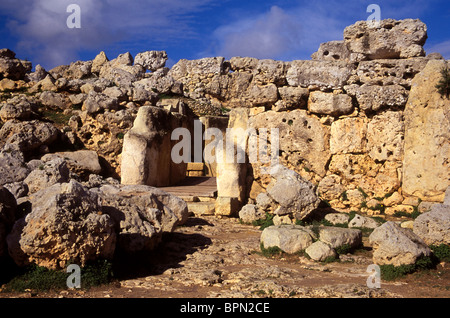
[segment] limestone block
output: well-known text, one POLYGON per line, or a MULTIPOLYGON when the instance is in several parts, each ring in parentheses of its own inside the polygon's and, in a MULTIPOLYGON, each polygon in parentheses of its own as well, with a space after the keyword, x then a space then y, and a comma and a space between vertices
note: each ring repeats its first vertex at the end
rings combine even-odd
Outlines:
POLYGON ((349 95, 343 94, 324 93, 324 92, 317 91, 311 93, 309 97, 308 107, 310 112, 322 115, 329 115, 337 117, 343 115, 349 114, 353 112, 353 106, 352 99, 349 95))
POLYGON ((335 89, 343 88, 347 83, 352 73, 354 66, 342 61, 319 61, 308 60, 304 61, 295 61, 291 62, 291 65, 287 72, 287 81, 290 86, 300 86, 302 87, 317 86, 322 88, 335 89))
POLYGON ((441 69, 449 66, 448 62, 441 60, 431 60, 422 72, 417 75, 412 82, 412 87, 409 99, 404 112, 405 120, 405 140, 403 166, 403 192, 408 195, 418 197, 425 201, 443 202, 445 190, 450 186, 450 141, 450 101, 438 93, 436 86, 441 78, 441 69))
POLYGON ((388 59, 409 58, 413 57, 424 56, 425 52, 423 48, 427 38, 427 26, 419 20, 407 19, 398 21, 391 19, 382 20, 379 27, 372 27, 365 21, 360 21, 348 27, 344 31, 344 39, 349 49, 353 53, 358 53, 364 55, 366 59, 372 60, 381 59, 388 59))
POLYGON ((363 118, 346 118, 334 122, 331 127, 330 149, 332 154, 340 154, 361 153, 365 152, 366 148, 367 120, 363 118))
POLYGON ((393 160, 401 161, 403 157, 404 133, 404 128, 403 113, 399 112, 387 111, 387 112, 374 116, 368 124, 367 135, 367 149, 372 159, 380 161, 393 160))

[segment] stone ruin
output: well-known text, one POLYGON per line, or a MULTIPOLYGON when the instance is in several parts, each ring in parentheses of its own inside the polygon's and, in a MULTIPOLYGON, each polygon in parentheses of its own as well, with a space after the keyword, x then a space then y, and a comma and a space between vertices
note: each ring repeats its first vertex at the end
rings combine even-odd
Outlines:
MULTIPOLYGON (((111 258, 117 249, 128 254, 151 250, 161 241, 163 232, 170 232, 188 220, 189 205, 182 199, 156 188, 176 185, 188 176, 209 176, 217 179, 217 199, 207 213, 222 216, 236 216, 249 221, 272 213, 275 224, 292 224, 284 231, 299 235, 294 223, 306 219, 324 204, 333 211, 360 211, 368 215, 425 212, 414 224, 414 230, 429 244, 435 242, 449 244, 448 218, 450 175, 450 101, 436 90, 441 70, 450 64, 437 53, 426 55, 423 48, 427 37, 427 26, 419 20, 383 20, 378 28, 370 28, 364 21, 345 28, 343 41, 324 42, 310 60, 284 62, 243 57, 181 60, 170 69, 164 66, 168 58, 164 51, 143 52, 133 57, 127 52, 110 61, 102 51, 93 61, 79 61, 47 71, 38 65, 31 74, 31 63, 15 58, 15 53, 7 49, 0 50, 0 89, 2 93, 0 118, 0 257, 9 254, 21 266, 31 263, 53 268, 63 268, 70 259, 85 262, 102 257, 111 258), (193 136, 213 128, 225 137, 228 127, 252 132, 234 144, 250 159, 252 152, 250 140, 264 141, 266 129, 279 129, 278 149, 269 141, 265 155, 278 158, 278 162, 204 162, 192 154, 192 163, 173 161, 172 151, 179 141, 171 137, 176 128, 183 128, 193 136), (42 233, 53 233, 44 238, 42 233)), ((397 237, 404 232, 389 223, 372 238, 379 251, 393 251, 378 239, 388 232, 397 237)), ((206 149, 213 139, 193 139, 191 149, 206 149)), ((329 235, 327 228, 316 245, 323 249, 329 235)), ((371 221, 360 217, 352 220, 356 227, 371 221)), ((380 262, 392 257, 378 252, 380 262)), ((412 235, 408 231, 404 240, 409 242, 412 235)))
MULTIPOLYGON (((345 28, 343 41, 335 41, 322 44, 311 60, 286 62, 245 57, 234 57, 229 60, 219 57, 180 61, 169 70, 164 78, 179 84, 184 98, 201 101, 217 109, 227 109, 228 117, 200 116, 205 128, 218 127, 224 134, 226 128, 254 128, 256 132, 264 128, 279 128, 279 159, 282 164, 316 187, 318 196, 333 208, 340 211, 362 210, 372 215, 380 213, 374 207, 384 205, 386 214, 393 214, 398 211, 412 212, 421 202, 443 202, 445 191, 450 184, 449 151, 449 101, 437 93, 435 86, 439 80, 440 70, 449 64, 438 54, 426 55, 423 47, 427 38, 427 27, 420 20, 383 20, 379 28, 370 28, 364 21, 345 28)), ((125 137, 122 158, 122 182, 126 184, 144 184, 156 186, 174 184, 186 175, 187 165, 168 164, 171 150, 174 144, 169 135, 175 127, 192 127, 191 118, 184 122, 177 109, 170 114, 161 108, 149 107, 140 110, 133 127, 125 137)), ((264 193, 274 185, 274 176, 260 173, 261 163, 229 164, 217 164, 208 174, 217 177, 219 200, 229 206, 236 198, 241 204, 223 209, 235 216, 243 204, 256 202, 259 194, 264 193)))

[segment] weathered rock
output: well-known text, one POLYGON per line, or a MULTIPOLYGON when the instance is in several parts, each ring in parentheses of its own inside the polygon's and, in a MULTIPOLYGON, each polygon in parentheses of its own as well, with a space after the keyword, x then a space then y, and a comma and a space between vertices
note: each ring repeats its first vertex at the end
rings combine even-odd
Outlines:
POLYGON ((13 145, 7 144, 0 151, 0 186, 11 183, 22 181, 26 178, 30 171, 30 170, 25 164, 25 159, 23 154, 18 147, 13 145))
POLYGON ((326 93, 318 91, 310 93, 308 107, 310 112, 322 115, 329 115, 337 117, 343 115, 349 114, 353 112, 353 105, 352 98, 345 94, 340 94, 326 93))
POLYGON ((116 235, 114 231, 114 224, 109 216, 101 213, 101 209, 96 195, 86 189, 80 184, 72 180, 71 182, 63 184, 56 184, 37 193, 30 197, 32 212, 15 223, 11 233, 7 237, 8 247, 10 255, 19 266, 25 266, 32 263, 45 267, 55 269, 65 268, 70 262, 84 266, 87 262, 102 259, 112 259, 115 249, 116 235))
POLYGON ((372 27, 365 21, 360 21, 351 26, 347 27, 344 31, 344 38, 349 50, 353 53, 357 53, 363 55, 365 59, 373 60, 380 59, 389 59, 408 58, 422 56, 426 56, 423 47, 427 39, 427 26, 419 20, 406 19, 398 21, 390 19, 380 21, 380 27, 372 27))
POLYGON ((286 168, 279 164, 271 168, 271 174, 274 180, 271 183, 268 188, 267 194, 275 201, 286 211, 293 214, 297 220, 301 220, 307 217, 317 208, 320 203, 320 200, 316 194, 313 184, 303 179, 295 172, 286 168))
POLYGON ((367 131, 367 150, 372 159, 380 161, 401 161, 403 157, 404 135, 404 129, 403 112, 397 112, 387 111, 387 112, 374 116, 368 124, 367 131))
POLYGON ((175 184, 185 178, 187 162, 176 163, 171 159, 172 150, 176 142, 171 140, 172 131, 176 128, 181 128, 186 125, 180 116, 168 112, 158 107, 147 106, 140 108, 132 129, 125 135, 123 147, 121 168, 122 174, 122 184, 136 185, 137 184, 155 186, 167 186, 175 184))
POLYGON ((341 184, 341 177, 337 175, 329 175, 327 176, 321 180, 318 186, 318 192, 321 198, 325 200, 331 201, 332 200, 339 199, 344 191, 345 191, 345 187, 341 184))
POLYGON ((63 110, 67 109, 72 106, 70 100, 66 95, 54 92, 49 91, 45 91, 41 93, 39 100, 43 106, 46 106, 47 108, 59 110, 63 110))
POLYGON ((448 128, 450 124, 450 101, 438 93, 436 86, 441 78, 441 69, 450 65, 443 60, 431 60, 422 72, 417 75, 412 82, 412 87, 409 99, 404 113, 405 121, 405 139, 403 165, 403 192, 408 195, 419 197, 425 201, 443 202, 444 193, 450 185, 450 167, 448 163, 450 159, 450 132, 448 128))
POLYGON ((327 214, 324 219, 334 225, 339 224, 345 224, 349 222, 349 215, 345 213, 329 213, 331 214, 327 214))
POLYGON ((362 233, 360 230, 335 227, 329 227, 325 226, 319 228, 319 240, 330 245, 333 248, 337 248, 347 246, 351 248, 356 248, 362 245, 362 233))
POLYGON ((21 94, 20 96, 7 100, 6 104, 4 104, 0 110, 0 119, 5 122, 9 120, 15 119, 20 120, 29 120, 33 113, 37 112, 38 106, 35 100, 27 97, 21 94))
POLYGON ((309 246, 305 251, 308 256, 312 259, 316 261, 322 262, 328 259, 337 257, 337 253, 336 252, 330 245, 326 243, 321 241, 317 241, 309 246))
POLYGON ((360 153, 364 153, 366 149, 366 145, 367 141, 366 137, 367 133, 367 120, 363 118, 346 118, 334 122, 331 127, 330 149, 332 154, 341 154, 360 153))
POLYGON ((69 182, 70 178, 70 171, 65 161, 61 158, 57 158, 47 162, 31 172, 24 181, 25 184, 27 184, 30 194, 35 193, 39 191, 49 187, 57 183, 64 183, 69 182))
POLYGON ((102 93, 97 93, 94 91, 90 91, 87 98, 83 104, 83 110, 86 110, 88 114, 94 114, 101 111, 108 110, 118 110, 119 104, 117 98, 112 98, 102 93))
POLYGON ((175 227, 186 222, 188 215, 188 211, 186 203, 182 200, 161 190, 146 186, 123 186, 105 185, 97 189, 93 189, 101 199, 103 212, 109 215, 114 222, 116 230, 118 247, 121 251, 132 254, 137 252, 153 250, 161 241, 163 232, 172 232, 175 227))
POLYGON ((100 73, 102 66, 108 62, 109 61, 104 51, 102 51, 95 57, 92 63, 91 70, 92 73, 96 73, 96 74, 100 73))
POLYGON ((8 183, 10 184, 5 184, 4 186, 16 199, 16 200, 20 198, 25 197, 28 195, 29 190, 27 184, 22 181, 17 181, 19 182, 8 183))
POLYGON ((415 234, 411 230, 402 228, 397 224, 393 222, 387 222, 375 229, 369 237, 369 242, 374 249, 373 258, 374 263, 378 265, 392 265, 397 266, 415 264, 418 259, 431 256, 431 251, 423 240, 415 234))
POLYGON ((287 81, 290 86, 300 86, 302 87, 317 86, 321 88, 336 89, 343 88, 347 83, 352 73, 354 66, 342 61, 321 61, 308 60, 304 61, 292 61, 289 69, 288 69, 286 77, 287 81))
POLYGON ((278 226, 272 226, 265 229, 264 230, 261 235, 261 242, 264 248, 267 249, 271 247, 278 247, 284 252, 289 254, 293 254, 304 250, 312 244, 313 240, 311 236, 310 231, 304 227, 300 226, 292 225, 280 225, 278 226))
POLYGON ((348 48, 346 43, 343 41, 329 41, 331 42, 322 43, 319 48, 317 52, 313 53, 311 57, 314 60, 337 61, 342 61, 351 62, 354 60, 356 60, 354 56, 356 54, 352 54, 348 48))
POLYGON ((372 218, 359 215, 357 215, 349 222, 348 227, 351 228, 362 228, 373 229, 377 228, 380 224, 372 218))
MULTIPOLYGON (((31 62, 25 61, 9 57, 0 57, 0 78, 6 78, 14 80, 21 80, 25 78, 25 75, 31 71, 32 66, 31 62)), ((11 56, 13 55, 8 55, 11 56)))
POLYGON ((288 108, 302 108, 306 106, 309 94, 309 92, 306 88, 298 87, 294 87, 284 86, 278 88, 278 91, 282 100, 285 104, 287 109, 288 108))
POLYGON ((267 111, 250 118, 248 123, 249 127, 258 129, 265 128, 275 128, 279 129, 280 150, 287 153, 297 153, 299 158, 307 162, 312 170, 321 176, 325 176, 326 172, 326 166, 330 157, 329 143, 330 133, 329 127, 323 126, 317 118, 308 115, 305 110, 293 110, 295 111, 279 113, 271 111, 267 111))
POLYGON ((382 86, 365 84, 361 86, 354 84, 347 86, 344 88, 350 96, 355 96, 361 109, 365 112, 376 112, 385 108, 389 109, 402 108, 405 106, 408 100, 408 91, 403 86, 397 85, 390 85, 382 86))
POLYGON ((7 235, 10 231, 16 219, 16 213, 17 203, 15 197, 4 187, 0 186, 0 257, 5 256, 7 251, 6 239, 7 235))
POLYGON ((37 150, 41 147, 51 145, 59 136, 59 131, 51 123, 41 122, 36 120, 24 122, 19 122, 14 120, 10 120, 4 124, 0 130, 0 143, 5 142, 12 145, 16 145, 22 152, 31 152, 37 150))
POLYGON ((246 204, 239 212, 239 218, 245 223, 251 223, 258 220, 263 219, 265 215, 263 211, 259 210, 257 206, 252 204, 246 204))
POLYGON ((421 71, 423 70, 428 62, 429 58, 418 57, 420 58, 402 59, 388 59, 369 61, 361 61, 358 66, 357 73, 359 79, 362 84, 387 86, 385 85, 400 85, 406 88, 410 88, 412 79, 421 71))
POLYGON ((270 208, 274 202, 266 192, 263 192, 259 194, 258 195, 256 198, 256 203, 257 207, 264 211, 270 208))
POLYGON ((148 52, 143 52, 136 55, 134 61, 135 64, 139 64, 141 65, 146 69, 153 72, 157 71, 159 69, 164 67, 168 58, 167 53, 164 51, 146 51, 148 52))
POLYGON ((413 227, 414 233, 420 237, 427 245, 431 245, 450 244, 450 205, 436 204, 432 207, 430 212, 422 214, 415 219, 413 227))
POLYGON ((50 154, 44 155, 41 159, 44 163, 52 161, 56 159, 60 159, 64 160, 67 164, 68 168, 74 173, 78 174, 81 178, 87 177, 91 174, 99 174, 103 171, 99 161, 99 158, 96 152, 87 150, 81 150, 74 152, 66 152, 50 154))

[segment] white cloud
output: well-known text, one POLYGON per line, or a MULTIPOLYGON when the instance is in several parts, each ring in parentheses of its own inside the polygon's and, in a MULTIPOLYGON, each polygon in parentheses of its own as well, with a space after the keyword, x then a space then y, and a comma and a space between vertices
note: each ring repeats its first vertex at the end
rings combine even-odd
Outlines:
POLYGON ((32 54, 41 64, 54 66, 68 63, 75 60, 80 50, 103 50, 105 46, 122 41, 139 42, 149 44, 172 37, 181 37, 190 36, 192 32, 189 26, 189 19, 185 16, 200 9, 211 0, 195 0, 191 1, 173 0, 146 0, 138 1, 116 0, 23 0, 19 1, 3 0, 0 4, 0 11, 10 15, 9 29, 20 38, 17 49, 21 50, 21 54, 32 54), (66 21, 70 14, 66 12, 67 6, 75 2, 81 7, 81 29, 71 29, 67 27, 66 21))
POLYGON ((446 60, 450 59, 450 40, 448 40, 431 46, 429 47, 425 47, 428 54, 431 53, 440 53, 446 60))
POLYGON ((260 58, 283 59, 306 59, 317 50, 321 42, 342 39, 343 29, 338 20, 321 11, 306 7, 300 7, 288 11, 274 5, 268 12, 254 17, 238 20, 218 28, 214 33, 215 50, 211 54, 224 56, 229 58, 235 56, 246 56, 260 58))

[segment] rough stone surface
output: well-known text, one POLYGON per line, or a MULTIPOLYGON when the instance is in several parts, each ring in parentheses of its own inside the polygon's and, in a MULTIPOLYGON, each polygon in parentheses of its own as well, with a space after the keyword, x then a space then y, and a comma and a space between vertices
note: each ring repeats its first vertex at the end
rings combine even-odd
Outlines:
POLYGON ((379 223, 373 219, 372 218, 359 215, 357 215, 349 222, 348 227, 351 228, 363 228, 374 229, 378 227, 379 225, 379 223))
POLYGON ((443 202, 445 190, 450 186, 450 167, 448 163, 450 159, 450 132, 448 128, 450 124, 450 101, 437 92, 436 86, 441 77, 440 73, 443 67, 449 66, 444 60, 431 60, 422 72, 417 75, 412 82, 412 87, 409 100, 404 113, 405 119, 405 140, 403 164, 403 192, 408 195, 419 197, 424 201, 443 202))
POLYGON ((272 176, 274 180, 272 182, 269 186, 267 192, 270 197, 279 204, 279 206, 288 212, 293 214, 295 218, 301 220, 307 217, 318 207, 320 200, 316 194, 314 187, 311 183, 303 179, 295 172, 281 165, 278 165, 272 168, 272 176))
POLYGON ((85 150, 82 150, 74 152, 64 152, 44 155, 41 159, 44 163, 59 158, 64 160, 67 164, 69 168, 72 172, 77 174, 81 177, 89 177, 90 174, 100 174, 102 170, 97 153, 93 151, 85 150))
POLYGON ((362 118, 345 118, 337 121, 332 124, 331 128, 330 149, 332 154, 340 154, 361 153, 365 152, 366 148, 367 138, 366 140, 367 130, 367 120, 362 118))
POLYGON ((0 185, 3 185, 20 181, 23 181, 29 174, 30 170, 25 164, 25 159, 23 153, 19 150, 17 146, 6 144, 0 151, 0 185))
POLYGON ((292 61, 286 76, 288 84, 291 86, 300 86, 302 87, 317 86, 322 88, 335 89, 343 88, 347 83, 353 71, 353 66, 343 61, 316 61, 313 60, 309 61, 292 61))
POLYGON ((413 227, 414 233, 420 237, 427 245, 431 245, 450 244, 450 206, 442 204, 436 204, 432 207, 430 212, 422 214, 415 219, 413 227))
POLYGON ((418 259, 429 256, 431 255, 431 251, 423 240, 409 229, 402 228, 397 224, 393 222, 387 222, 382 225, 373 231, 369 238, 369 242, 372 246, 374 250, 373 255, 373 260, 375 264, 382 265, 392 265, 397 266, 415 264, 418 259))
POLYGON ((330 157, 330 147, 329 145, 330 131, 329 127, 323 126, 318 119, 308 115, 305 110, 295 110, 288 113, 278 113, 270 111, 262 113, 250 118, 249 123, 249 127, 257 129, 267 127, 279 129, 280 150, 287 153, 295 153, 301 159, 309 164, 312 170, 322 176, 326 175, 326 166, 330 157))
POLYGON ((387 111, 387 112, 374 116, 368 125, 367 132, 367 149, 372 159, 380 161, 384 161, 388 160, 393 161, 401 161, 403 157, 404 137, 404 129, 403 112, 397 112, 387 111))
POLYGON ((327 214, 324 219, 334 225, 339 224, 345 224, 349 222, 349 215, 345 213, 329 213, 331 214, 327 214))
POLYGON ((111 259, 114 253, 116 238, 113 222, 109 216, 101 213, 97 197, 74 180, 69 183, 57 184, 43 190, 30 197, 32 212, 25 217, 17 221, 7 239, 9 252, 11 256, 18 265, 23 266, 33 263, 45 267, 55 269, 65 268, 71 261, 83 266, 89 261, 101 259, 111 259))
POLYGON ((159 69, 164 67, 168 58, 167 53, 164 51, 149 51, 145 52, 139 53, 135 56, 134 62, 135 64, 139 64, 145 67, 145 69, 149 70, 153 72, 157 71, 159 69))
POLYGON ((416 57, 426 55, 423 46, 427 38, 427 26, 419 20, 407 19, 399 21, 390 19, 380 21, 379 27, 372 27, 365 21, 360 21, 351 26, 347 27, 344 31, 344 38, 349 50, 353 53, 357 53, 363 55, 365 59, 373 60, 378 59, 392 59, 416 57))
POLYGON ((304 227, 292 225, 280 225, 278 226, 272 226, 267 228, 262 232, 261 237, 261 242, 266 249, 273 247, 278 247, 283 251, 289 254, 293 254, 298 252, 304 250, 313 243, 312 238, 308 231, 304 227))
POLYGON ((44 163, 34 170, 25 178, 24 183, 27 184, 30 193, 35 193, 41 190, 44 190, 49 187, 57 183, 64 183, 69 182, 70 178, 70 171, 66 163, 62 158, 58 158, 44 163))
POLYGON ((328 244, 333 248, 337 248, 345 246, 348 246, 352 248, 358 248, 362 243, 362 233, 360 230, 335 227, 319 227, 319 240, 328 244))
POLYGON ((248 204, 247 203, 239 212, 239 218, 245 223, 251 223, 260 219, 263 219, 265 215, 262 211, 260 211, 256 205, 248 204))
POLYGON ((317 241, 310 245, 305 251, 309 257, 310 256, 313 260, 320 262, 324 261, 331 258, 336 258, 337 254, 335 250, 328 244, 321 241, 317 241))
POLYGON ((324 115, 329 115, 337 117, 343 115, 349 114, 353 112, 353 105, 352 98, 345 94, 338 94, 318 92, 312 92, 309 97, 309 101, 308 106, 310 112, 319 114, 324 115))

